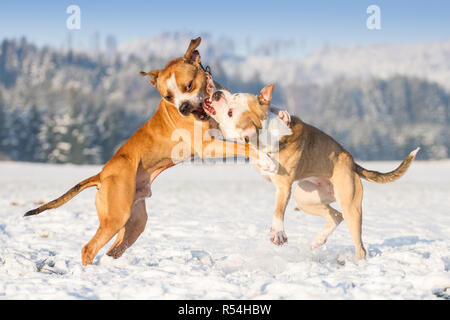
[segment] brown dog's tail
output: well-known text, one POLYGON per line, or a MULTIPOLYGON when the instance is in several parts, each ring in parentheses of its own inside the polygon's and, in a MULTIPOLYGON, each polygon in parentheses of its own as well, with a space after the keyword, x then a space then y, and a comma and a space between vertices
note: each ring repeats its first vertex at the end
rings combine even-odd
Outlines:
POLYGON ((379 183, 387 183, 392 182, 400 178, 407 170, 414 159, 416 155, 420 148, 417 148, 408 155, 398 167, 394 170, 390 172, 386 173, 379 173, 381 172, 367 170, 355 163, 356 172, 363 178, 369 181, 379 183))
POLYGON ((60 197, 41 206, 35 209, 28 211, 24 216, 36 215, 44 211, 49 209, 53 209, 59 207, 64 204, 70 200, 75 196, 86 188, 99 185, 99 174, 91 177, 79 183, 72 188, 60 197))

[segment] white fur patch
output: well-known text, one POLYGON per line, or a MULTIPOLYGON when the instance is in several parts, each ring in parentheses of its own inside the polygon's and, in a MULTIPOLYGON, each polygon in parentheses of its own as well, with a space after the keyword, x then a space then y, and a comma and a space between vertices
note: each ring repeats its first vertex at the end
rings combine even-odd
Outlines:
POLYGON ((260 130, 259 139, 259 147, 261 151, 266 152, 277 152, 279 149, 279 142, 282 137, 288 135, 292 135, 292 130, 288 127, 284 121, 280 119, 278 115, 271 112, 268 113, 268 118, 262 121, 262 130, 260 130))
POLYGON ((272 230, 275 232, 284 231, 284 222, 280 219, 278 217, 274 216, 272 222, 272 230))
POLYGON ((223 132, 225 137, 229 139, 241 139, 241 134, 237 131, 236 126, 237 121, 239 120, 243 112, 249 110, 247 98, 247 94, 231 94, 230 92, 223 90, 222 92, 224 93, 226 102, 225 107, 220 110, 215 110, 218 112, 214 117, 219 124, 221 129, 223 132), (231 118, 227 115, 230 108, 233 110, 233 115, 231 118))
POLYGON ((417 148, 410 153, 410 155, 414 156, 415 157, 417 153, 420 149, 420 147, 417 148))
POLYGON ((201 100, 196 94, 190 93, 183 93, 179 88, 176 81, 175 73, 172 73, 171 77, 167 80, 166 85, 167 83, 167 88, 169 89, 173 96, 173 101, 174 105, 178 108, 181 104, 182 102, 187 101, 191 102, 193 104, 199 104, 201 100))

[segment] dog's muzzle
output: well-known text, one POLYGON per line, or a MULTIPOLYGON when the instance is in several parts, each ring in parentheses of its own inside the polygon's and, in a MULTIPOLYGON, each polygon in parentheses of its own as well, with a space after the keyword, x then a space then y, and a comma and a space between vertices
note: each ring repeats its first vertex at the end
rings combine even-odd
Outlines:
POLYGON ((188 116, 192 111, 193 110, 193 106, 188 102, 183 102, 180 106, 179 108, 179 112, 184 116, 188 116))

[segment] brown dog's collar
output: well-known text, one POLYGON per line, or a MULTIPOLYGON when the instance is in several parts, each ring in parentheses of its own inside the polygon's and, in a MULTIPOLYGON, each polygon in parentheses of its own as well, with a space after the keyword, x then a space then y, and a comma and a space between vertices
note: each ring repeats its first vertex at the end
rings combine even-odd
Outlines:
POLYGON ((206 68, 203 66, 201 62, 199 62, 199 64, 203 71, 208 74, 212 77, 212 75, 211 71, 210 66, 207 65, 206 68))

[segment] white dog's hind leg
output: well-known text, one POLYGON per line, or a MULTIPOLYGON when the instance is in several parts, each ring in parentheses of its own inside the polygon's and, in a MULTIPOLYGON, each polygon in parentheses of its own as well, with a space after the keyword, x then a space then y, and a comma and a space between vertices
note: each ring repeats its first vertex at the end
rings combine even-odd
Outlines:
POLYGON ((311 245, 311 250, 319 247, 325 243, 330 235, 343 220, 342 214, 328 204, 334 201, 334 197, 330 188, 329 184, 321 179, 309 181, 302 181, 294 188, 294 198, 299 208, 307 213, 324 217, 328 223, 319 235, 314 240, 311 245))
POLYGON ((330 235, 343 220, 342 214, 330 206, 324 204, 312 205, 308 205, 298 204, 301 209, 306 212, 310 214, 322 216, 326 219, 328 223, 319 235, 314 240, 311 245, 311 249, 317 248, 323 245, 327 240, 330 235))
POLYGON ((313 210, 321 211, 324 215, 328 222, 327 224, 320 234, 314 240, 311 245, 311 249, 315 249, 323 245, 331 234, 343 220, 342 214, 329 206, 330 205, 323 205, 323 208, 319 208, 319 206, 314 207, 305 209, 311 211, 307 213, 309 213, 313 210))

